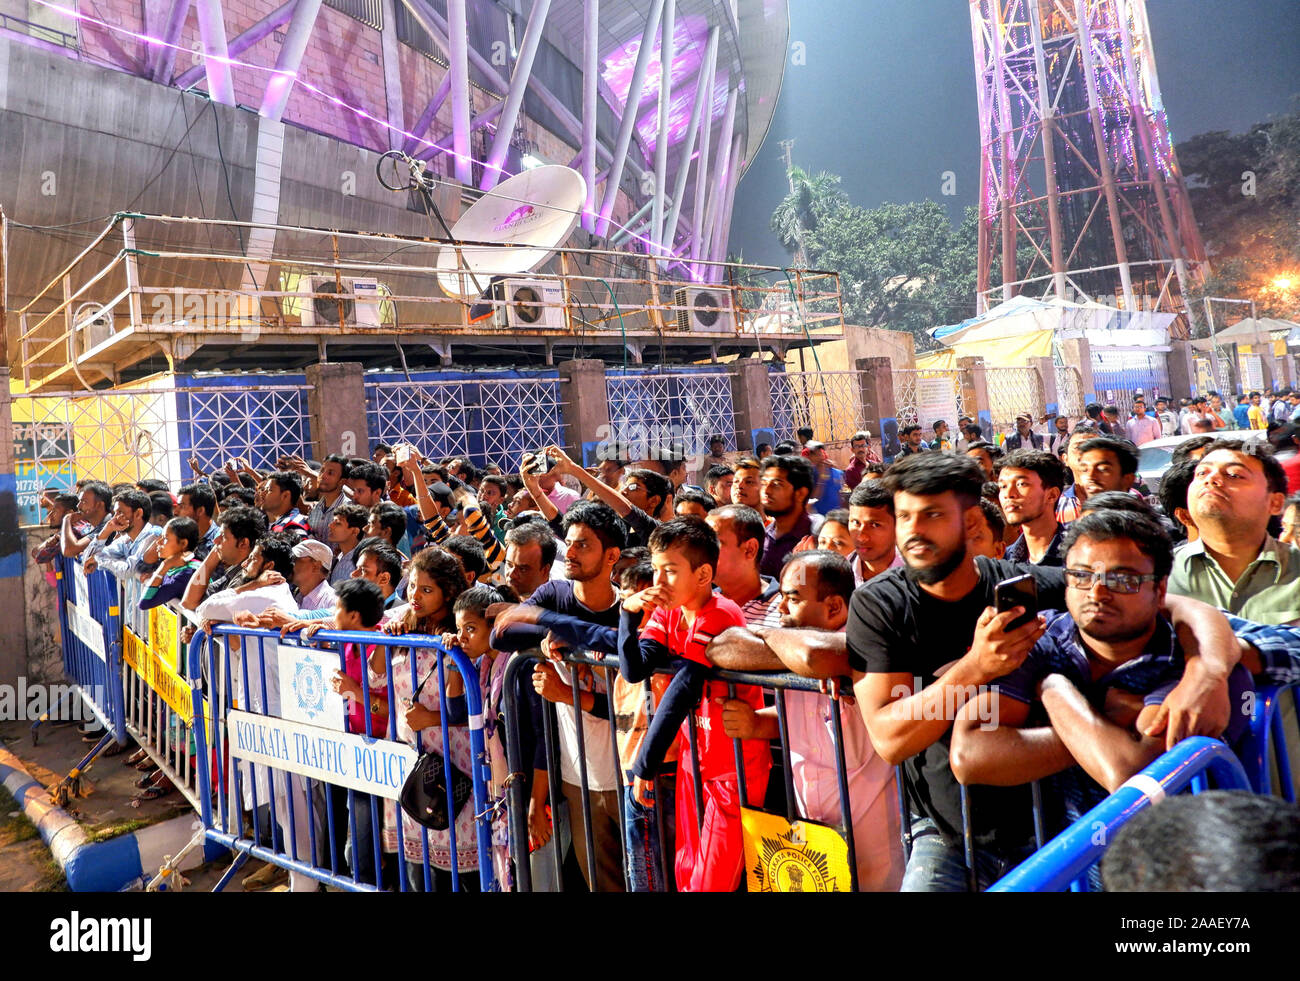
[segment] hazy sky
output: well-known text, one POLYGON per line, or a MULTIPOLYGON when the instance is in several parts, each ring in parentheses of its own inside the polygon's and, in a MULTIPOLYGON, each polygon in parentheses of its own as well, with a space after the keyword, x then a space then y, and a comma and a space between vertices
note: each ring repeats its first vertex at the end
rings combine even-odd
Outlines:
MULTIPOLYGON (((768 229, 770 214, 787 190, 780 140, 795 138, 794 161, 806 170, 838 172, 853 203, 863 205, 931 198, 947 203, 954 217, 974 202, 978 181, 978 125, 968 0, 790 0, 791 41, 806 45, 806 65, 788 65, 775 117, 764 144, 739 185, 729 248, 753 262, 780 265, 789 259, 768 229), (956 173, 956 197, 940 196, 941 173, 956 173)), ((1175 142, 1209 130, 1243 131, 1254 123, 1289 110, 1300 91, 1300 0, 1146 0, 1161 86, 1175 142)))

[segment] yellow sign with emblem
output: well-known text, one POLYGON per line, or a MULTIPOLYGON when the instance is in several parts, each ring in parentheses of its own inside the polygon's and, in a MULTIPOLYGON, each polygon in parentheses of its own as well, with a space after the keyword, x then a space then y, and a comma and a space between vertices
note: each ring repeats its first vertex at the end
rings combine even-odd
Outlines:
POLYGON ((163 605, 149 609, 149 647, 175 671, 179 670, 179 619, 176 613, 163 605))
POLYGON ((852 882, 848 857, 848 846, 841 832, 832 827, 808 821, 790 822, 780 816, 742 807, 743 842, 748 890, 752 892, 849 892, 852 882))

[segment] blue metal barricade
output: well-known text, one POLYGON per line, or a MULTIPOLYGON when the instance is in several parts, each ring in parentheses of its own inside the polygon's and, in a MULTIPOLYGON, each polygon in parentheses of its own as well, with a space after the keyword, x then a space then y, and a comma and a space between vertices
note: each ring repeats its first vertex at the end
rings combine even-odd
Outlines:
MULTIPOLYGON (((1263 685, 1256 690, 1251 726, 1239 749, 1239 755, 1255 792, 1265 794, 1272 794, 1272 762, 1276 761, 1280 794, 1287 800, 1294 803, 1296 799, 1286 730, 1281 709, 1281 699, 1289 697, 1300 703, 1300 688, 1295 685, 1281 686, 1263 685)), ((1297 711, 1300 715, 1300 704, 1296 704, 1297 711)))
MULTIPOLYGON (((531 681, 520 674, 531 674, 540 657, 533 653, 512 655, 502 688, 510 778, 508 799, 510 842, 517 888, 521 891, 562 890, 575 884, 565 878, 563 848, 545 863, 545 881, 534 881, 534 870, 529 853, 529 804, 526 773, 532 762, 524 757, 526 707, 520 704, 519 688, 531 688, 531 681)), ((785 784, 786 820, 792 823, 809 817, 799 814, 792 767, 790 730, 785 697, 787 691, 820 693, 819 681, 790 674, 713 671, 709 679, 727 684, 729 697, 735 697, 735 685, 752 685, 771 691, 777 712, 780 760, 785 784)), ((840 700, 824 696, 830 713, 827 717, 836 776, 840 821, 826 821, 840 833, 847 845, 849 888, 858 889, 858 862, 848 778, 840 700)), ((604 676, 604 689, 611 699, 607 726, 619 777, 616 788, 619 806, 620 855, 626 885, 632 857, 629 852, 627 795, 632 791, 623 778, 616 714, 612 701, 618 667, 612 658, 601 659, 570 651, 563 660, 571 669, 582 665, 604 676)), ((586 727, 575 723, 577 758, 569 762, 579 777, 579 813, 567 813, 572 838, 584 837, 586 865, 582 870, 587 883, 598 882, 593 831, 593 795, 588 786, 589 757, 586 727)), ((560 816, 566 802, 559 789, 560 767, 555 736, 557 722, 556 705, 544 701, 541 719, 542 731, 530 734, 546 747, 549 804, 554 823, 553 839, 561 837, 560 816)), ((661 882, 673 883, 671 823, 673 796, 666 792, 661 778, 656 787, 654 814, 661 882)), ((688 755, 678 761, 677 781, 686 781, 694 796, 696 821, 704 816, 704 782, 698 760, 695 712, 688 722, 688 755)), ((746 772, 739 739, 733 741, 739 798, 747 801, 746 772)), ((897 792, 892 785, 881 791, 890 808, 897 807, 897 792)), ((576 671, 571 671, 573 700, 581 698, 576 671)), ((890 832, 891 843, 902 839, 890 832)))
POLYGON ((1149 791, 1153 780, 1162 790, 1156 798, 1208 786, 1207 776, 1220 789, 1250 791, 1250 783, 1236 755, 1223 742, 1205 737, 1192 737, 1181 742, 1149 765, 1138 775, 1090 810, 990 888, 991 892, 1032 892, 1061 891, 1075 886, 1101 858, 1108 844, 1123 825, 1155 802, 1149 791))
POLYGON ((138 607, 142 586, 138 579, 130 578, 122 582, 123 631, 122 636, 123 682, 126 730, 168 781, 149 793, 169 793, 173 788, 181 793, 195 810, 199 810, 201 797, 197 744, 193 732, 193 689, 199 685, 199 676, 191 673, 191 663, 180 637, 189 615, 175 603, 143 611, 138 607))
MULTIPOLYGON (((82 773, 111 743, 124 744, 126 736, 122 682, 120 605, 117 582, 109 573, 101 571, 86 575, 79 560, 58 556, 56 562, 57 599, 64 673, 72 682, 71 697, 79 697, 83 705, 104 728, 104 734, 87 754, 69 771, 68 775, 49 789, 52 797, 60 806, 79 793, 82 773)), ((38 737, 38 727, 44 718, 34 723, 31 730, 34 742, 38 737)), ((53 707, 48 717, 57 717, 61 713, 53 707)))
POLYGON ((488 767, 477 669, 460 650, 445 650, 436 638, 418 635, 396 637, 377 633, 319 631, 309 645, 283 641, 277 632, 219 625, 211 637, 199 631, 189 647, 189 677, 206 679, 193 692, 201 813, 207 838, 236 851, 236 860, 216 887, 220 891, 250 855, 290 871, 298 888, 318 882, 350 891, 434 889, 441 878, 454 890, 472 888, 470 864, 483 891, 493 890, 492 831, 487 792, 488 767), (418 753, 400 736, 398 700, 417 691, 438 693, 437 750, 472 779, 471 797, 458 814, 452 778, 445 780, 451 821, 446 831, 431 831, 406 818, 396 800, 418 753), (360 666, 360 707, 350 716, 344 699, 328 691, 334 671, 346 672, 352 655, 360 666), (454 663, 465 691, 464 725, 452 721, 445 661, 454 663), (382 661, 382 676, 373 666, 382 661), (360 722, 365 732, 351 731, 360 722))

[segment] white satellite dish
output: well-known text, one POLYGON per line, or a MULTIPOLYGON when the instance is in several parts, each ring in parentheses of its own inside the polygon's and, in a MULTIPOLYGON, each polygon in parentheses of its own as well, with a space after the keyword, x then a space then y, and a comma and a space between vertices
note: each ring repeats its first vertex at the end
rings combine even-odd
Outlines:
POLYGON ((492 278, 526 273, 545 263, 576 227, 586 199, 586 185, 581 173, 565 166, 549 165, 525 171, 503 182, 475 202, 452 227, 452 236, 457 242, 486 243, 442 248, 437 263, 439 284, 449 296, 463 299, 476 298, 487 289, 492 278))

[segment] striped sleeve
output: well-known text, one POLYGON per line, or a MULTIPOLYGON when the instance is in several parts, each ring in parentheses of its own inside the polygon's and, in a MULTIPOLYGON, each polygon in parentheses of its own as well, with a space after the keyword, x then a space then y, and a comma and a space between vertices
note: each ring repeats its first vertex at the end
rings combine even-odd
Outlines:
POLYGON ((494 571, 505 558, 505 549, 492 533, 491 527, 485 515, 478 509, 467 509, 465 513, 466 526, 469 534, 479 541, 483 546, 489 569, 494 571))

